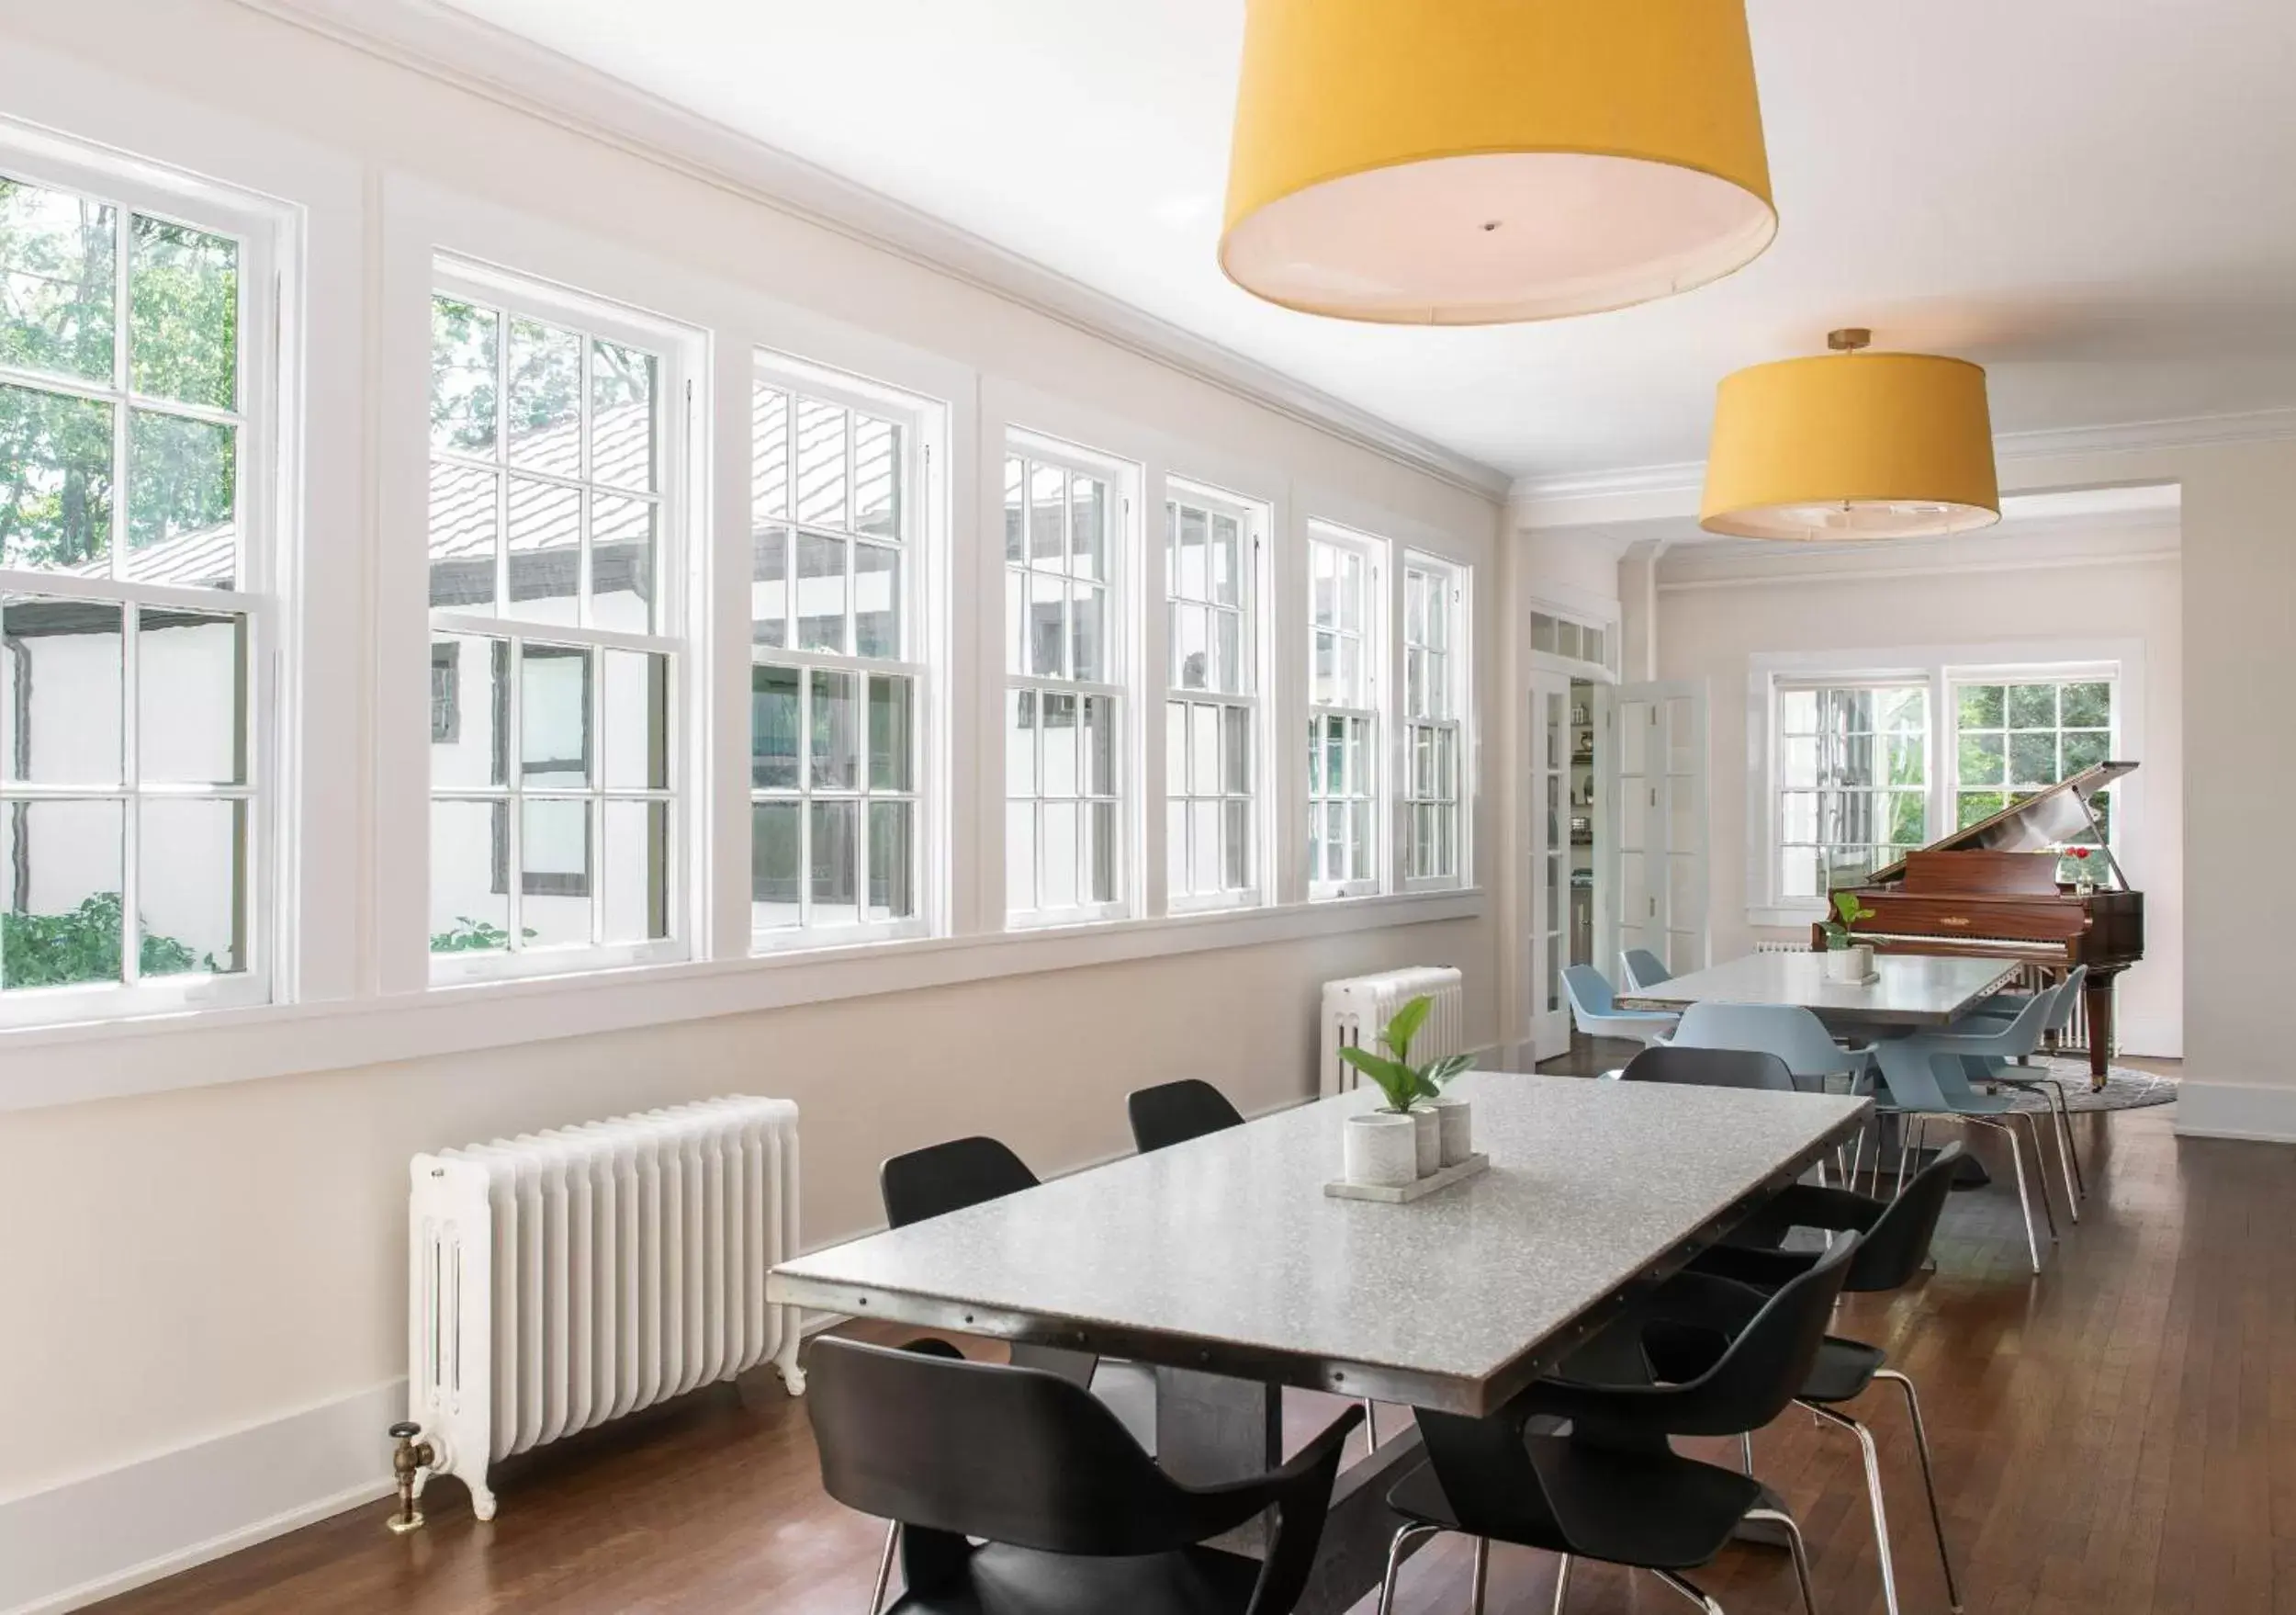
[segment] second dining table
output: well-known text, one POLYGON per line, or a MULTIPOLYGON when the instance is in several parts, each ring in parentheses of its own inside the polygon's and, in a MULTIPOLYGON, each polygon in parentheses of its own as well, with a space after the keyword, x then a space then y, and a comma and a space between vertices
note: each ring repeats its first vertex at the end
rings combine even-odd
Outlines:
POLYGON ((2024 967, 2019 960, 1953 955, 1877 954, 1874 961, 1875 979, 1864 984, 1833 982, 1825 976, 1826 954, 1816 952, 1761 952, 1617 994, 1620 1009, 1647 1011, 1681 1011, 1696 1003, 1796 1006, 1811 1010, 1831 1031, 1876 1033, 1944 1028, 2017 977, 2024 967))
MULTIPOLYGON (((977 1206, 811 1253, 774 1269, 767 1291, 772 1303, 1122 1358, 1154 1368, 1158 1463, 1190 1483, 1238 1478, 1281 1462, 1285 1385, 1478 1417, 1497 1410, 1648 1286, 1671 1273, 1856 1129, 1871 1107, 1864 1099, 1478 1072, 1451 1086, 1473 1102, 1477 1148, 1490 1156, 1489 1170, 1412 1204, 1385 1204, 1326 1196, 1323 1184, 1338 1175, 1346 1117, 1378 1101, 1368 1090, 1306 1104, 1147 1155, 1127 1158, 977 1206)), ((1342 1474, 1303 1611, 1338 1615, 1378 1584, 1395 1520, 1384 1495, 1421 1457, 1415 1430, 1403 1430, 1342 1474)))

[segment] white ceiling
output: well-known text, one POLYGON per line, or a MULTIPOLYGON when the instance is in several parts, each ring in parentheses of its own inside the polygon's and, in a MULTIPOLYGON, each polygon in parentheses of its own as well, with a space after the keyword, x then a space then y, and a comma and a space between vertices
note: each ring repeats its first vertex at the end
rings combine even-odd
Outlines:
POLYGON ((451 5, 939 218, 1511 475, 1546 478, 1702 458, 1715 381, 1738 366, 1818 349, 1833 325, 1871 324, 1881 346, 1953 352, 1989 367, 1997 429, 2014 433, 2296 406, 2296 3, 2273 0, 1751 0, 1752 28, 1783 232, 1764 258, 1723 284, 1636 310, 1542 325, 1444 331, 1356 327, 1266 307, 1225 282, 1214 264, 1243 0, 447 0, 451 5))

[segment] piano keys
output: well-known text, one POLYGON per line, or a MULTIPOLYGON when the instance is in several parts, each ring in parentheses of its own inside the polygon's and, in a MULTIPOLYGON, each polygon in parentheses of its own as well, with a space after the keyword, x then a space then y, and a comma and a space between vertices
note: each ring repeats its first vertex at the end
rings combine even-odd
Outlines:
MULTIPOLYGON (((1858 940, 1882 952, 1982 956, 2024 960, 2060 978, 2076 965, 2088 965, 2084 994, 2092 1087, 2103 1086, 2112 1041, 2114 981, 2144 954, 2144 894, 2131 889, 2101 835, 2097 838, 2111 887, 2082 893, 2057 881, 2057 847, 2096 824, 2089 803, 2097 792, 2136 768, 2133 762, 2102 762, 1874 873, 1864 886, 1851 889, 1873 915, 1853 926, 1858 940)), ((1824 946, 1823 930, 1813 926, 1813 947, 1824 946)))

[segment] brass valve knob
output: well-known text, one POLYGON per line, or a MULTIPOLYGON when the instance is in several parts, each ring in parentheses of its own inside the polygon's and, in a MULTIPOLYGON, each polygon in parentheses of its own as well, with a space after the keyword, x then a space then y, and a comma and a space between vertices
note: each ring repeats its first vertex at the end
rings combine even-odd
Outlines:
POLYGON ((425 1523, 423 1514, 415 1508, 415 1487, 418 1475, 433 1463, 436 1454, 432 1443, 417 1440, 422 1427, 414 1423, 401 1421, 389 1427, 388 1433, 398 1444, 391 1461, 398 1495, 398 1509, 385 1523, 393 1534, 403 1534, 419 1529, 425 1523))

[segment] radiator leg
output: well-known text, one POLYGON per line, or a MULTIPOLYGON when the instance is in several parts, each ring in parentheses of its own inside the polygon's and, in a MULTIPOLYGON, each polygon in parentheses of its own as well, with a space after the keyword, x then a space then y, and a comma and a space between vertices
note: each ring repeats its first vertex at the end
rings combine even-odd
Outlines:
POLYGON ((805 1371, 798 1364, 802 1339, 796 1308, 785 1308, 785 1338, 773 1364, 788 1394, 794 1398, 805 1395, 806 1383, 805 1371))
POLYGON ((497 1501, 492 1490, 481 1482, 469 1482, 468 1486, 474 1516, 481 1522, 490 1521, 496 1516, 497 1501))

